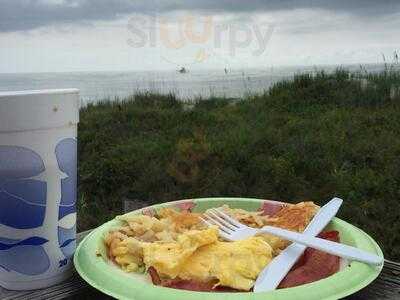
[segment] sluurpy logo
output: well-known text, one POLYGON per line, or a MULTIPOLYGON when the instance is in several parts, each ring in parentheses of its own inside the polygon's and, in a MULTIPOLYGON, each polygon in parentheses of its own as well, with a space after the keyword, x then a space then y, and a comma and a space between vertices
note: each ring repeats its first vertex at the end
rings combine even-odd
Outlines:
POLYGON ((217 16, 209 15, 205 17, 196 16, 185 14, 174 14, 170 19, 163 15, 154 14, 140 15, 135 15, 130 18, 127 27, 131 37, 126 41, 128 45, 134 48, 151 47, 163 47, 161 57, 164 61, 178 65, 192 65, 202 63, 212 57, 229 64, 229 58, 233 58, 241 51, 250 54, 255 57, 265 55, 269 43, 275 28, 275 24, 270 22, 256 22, 252 20, 245 22, 236 22, 230 19, 223 21, 217 16))
MULTIPOLYGON (((11 146, 0 146, 0 225, 18 229, 34 229, 42 226, 44 221, 46 210, 47 183, 34 178, 45 171, 45 167, 43 161, 39 155, 31 150, 23 147, 11 146)), ((50 266, 50 260, 43 247, 43 245, 49 241, 40 237, 33 236, 22 240, 9 239, 0 237, 0 266, 7 271, 13 271, 27 275, 36 275, 44 273, 50 266), (26 261, 34 261, 36 264, 26 264, 26 261)))
MULTIPOLYGON (((72 257, 75 250, 76 242, 76 193, 77 171, 76 172, 77 160, 76 152, 77 143, 76 139, 68 138, 59 142, 55 151, 59 167, 60 170, 66 174, 65 178, 61 179, 61 202, 59 208, 59 217, 58 236, 60 248, 66 259, 72 257)), ((60 266, 64 265, 66 263, 60 263, 60 266)))

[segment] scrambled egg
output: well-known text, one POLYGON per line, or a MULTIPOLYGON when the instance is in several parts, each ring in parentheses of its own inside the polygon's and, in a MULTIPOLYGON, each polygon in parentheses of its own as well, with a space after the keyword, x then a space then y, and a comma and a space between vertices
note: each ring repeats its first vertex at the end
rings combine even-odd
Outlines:
POLYGON ((152 243, 143 245, 143 251, 144 263, 148 266, 152 266, 158 271, 160 275, 171 278, 192 279, 203 282, 216 281, 216 285, 228 286, 240 290, 250 290, 253 285, 256 278, 261 271, 272 259, 272 249, 261 237, 252 237, 244 240, 232 242, 224 242, 218 240, 218 231, 215 227, 200 231, 191 231, 181 234, 176 242, 168 243, 152 243))
MULTIPOLYGON (((216 227, 209 228, 201 222, 200 214, 187 212, 179 212, 165 207, 157 213, 157 217, 145 215, 128 214, 117 218, 121 221, 121 227, 107 233, 104 239, 108 257, 125 271, 130 272, 142 272, 152 266, 162 278, 167 280, 174 279, 190 280, 224 286, 246 291, 251 289, 258 275, 263 269, 289 242, 274 236, 265 234, 234 242, 224 242, 218 236, 218 231, 216 227)), ((224 211, 240 222, 249 226, 257 228, 270 225, 298 232, 302 232, 314 215, 318 208, 313 202, 303 202, 295 205, 287 205, 271 217, 264 215, 262 211, 252 212, 223 206, 224 211)))

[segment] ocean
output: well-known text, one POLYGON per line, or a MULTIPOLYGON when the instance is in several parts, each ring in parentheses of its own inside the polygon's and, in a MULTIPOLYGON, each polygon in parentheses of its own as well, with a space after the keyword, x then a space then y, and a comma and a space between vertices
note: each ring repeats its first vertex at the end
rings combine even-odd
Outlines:
MULTIPOLYGON (((332 71, 339 66, 326 66, 322 67, 281 67, 258 69, 228 70, 190 70, 183 74, 177 71, 94 72, 46 73, 18 73, 12 74, 0 73, 0 91, 12 91, 46 89, 79 88, 82 104, 99 101, 105 99, 111 100, 124 97, 139 92, 174 93, 178 98, 183 100, 205 98, 212 96, 221 96, 231 98, 237 98, 254 93, 261 93, 266 90, 274 83, 286 78, 291 78, 295 73, 312 72, 320 70, 332 71)), ((376 71, 382 69, 383 65, 369 65, 364 67, 371 71, 376 71)), ((344 67, 355 71, 360 69, 358 64, 344 67)))

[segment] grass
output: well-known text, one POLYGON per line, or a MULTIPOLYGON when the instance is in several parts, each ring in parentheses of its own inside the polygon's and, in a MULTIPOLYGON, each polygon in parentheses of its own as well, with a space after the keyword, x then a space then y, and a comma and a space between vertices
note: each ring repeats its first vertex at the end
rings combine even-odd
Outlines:
POLYGON ((105 101, 82 108, 79 129, 79 230, 88 229, 103 223, 122 211, 121 198, 148 200, 148 204, 187 198, 215 196, 242 196, 295 202, 309 199, 321 204, 336 195, 346 200, 339 216, 370 233, 382 246, 386 256, 392 259, 400 260, 400 134, 400 74, 394 68, 378 73, 352 73, 340 69, 333 73, 299 74, 292 79, 279 82, 263 94, 252 95, 235 102, 221 98, 202 99, 187 105, 171 95, 144 93, 111 102, 105 101))

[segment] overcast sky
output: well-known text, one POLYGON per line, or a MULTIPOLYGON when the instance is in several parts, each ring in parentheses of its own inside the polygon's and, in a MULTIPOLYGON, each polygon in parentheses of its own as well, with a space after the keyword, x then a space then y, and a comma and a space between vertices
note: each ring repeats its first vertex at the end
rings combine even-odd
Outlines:
POLYGON ((317 1, 305 0, 290 1, 285 0, 120 0, 0 0, 0 72, 104 71, 175 69, 181 66, 200 69, 215 68, 226 68, 266 67, 284 65, 304 65, 370 63, 382 62, 382 53, 389 58, 400 48, 400 1, 354 0, 317 1))

